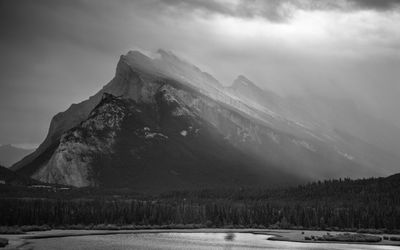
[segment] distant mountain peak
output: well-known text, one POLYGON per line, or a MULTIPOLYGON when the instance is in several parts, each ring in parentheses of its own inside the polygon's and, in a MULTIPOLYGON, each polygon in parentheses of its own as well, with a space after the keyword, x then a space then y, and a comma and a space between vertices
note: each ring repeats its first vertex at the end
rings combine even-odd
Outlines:
POLYGON ((244 81, 252 82, 246 77, 247 76, 242 75, 238 75, 237 80, 244 81))
POLYGON ((4 145, 0 145, 0 149, 5 150, 3 149, 8 149, 23 150, 30 151, 34 150, 34 148, 30 149, 18 146, 19 145, 9 144, 2 144, 4 145))
POLYGON ((7 144, 5 145, 1 145, 0 148, 0 163, 8 167, 20 160, 27 155, 34 151, 33 149, 25 149, 18 147, 15 146, 11 144, 7 144))
POLYGON ((255 89, 262 89, 259 87, 254 83, 246 77, 243 75, 239 75, 234 81, 232 85, 232 88, 237 88, 243 86, 249 87, 255 89))

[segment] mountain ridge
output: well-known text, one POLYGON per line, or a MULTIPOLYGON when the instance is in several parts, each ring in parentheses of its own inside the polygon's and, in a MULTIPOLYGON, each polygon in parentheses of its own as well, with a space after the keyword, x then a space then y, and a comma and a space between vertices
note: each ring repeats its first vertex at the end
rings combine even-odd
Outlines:
MULTIPOLYGON (((218 81, 196 67, 183 61, 167 52, 161 52, 160 57, 151 58, 137 51, 131 51, 121 57, 117 65, 115 77, 97 93, 84 102, 72 105, 67 111, 57 114, 52 120, 48 135, 37 151, 13 166, 16 171, 32 176, 43 181, 53 181, 57 179, 43 176, 51 176, 53 166, 58 164, 48 164, 55 157, 55 153, 63 146, 63 139, 69 131, 79 128, 88 118, 102 100, 105 93, 135 102, 139 105, 150 106, 153 113, 155 112, 154 121, 165 115, 165 111, 158 106, 160 96, 177 102, 178 111, 174 111, 178 115, 189 118, 193 115, 204 123, 209 124, 214 131, 215 137, 220 137, 229 143, 221 148, 227 149, 232 146, 244 154, 252 158, 256 162, 262 162, 267 172, 273 169, 281 174, 280 178, 275 178, 283 183, 284 176, 296 176, 297 180, 312 180, 318 178, 325 178, 344 177, 339 173, 344 173, 348 176, 367 176, 376 175, 376 170, 370 167, 362 165, 357 158, 342 149, 338 149, 334 142, 323 134, 314 134, 315 131, 294 121, 288 120, 284 117, 268 109, 268 103, 261 103, 269 93, 264 92, 255 94, 262 94, 257 105, 247 103, 246 98, 251 98, 252 92, 245 98, 239 94, 246 95, 245 91, 239 93, 231 92, 220 85, 218 81)), ((77 180, 78 186, 92 185, 92 183, 77 180)), ((239 81, 252 82, 244 77, 239 77, 239 81)), ((84 168, 90 169, 91 162, 83 164, 84 168)), ((213 142, 213 138, 206 136, 204 140, 213 142)), ((200 154, 203 149, 195 148, 196 154, 200 154)), ((62 171, 58 171, 57 175, 62 179, 62 171)), ((266 98, 270 102, 274 103, 274 98, 266 98)), ((222 165, 230 161, 228 156, 222 165)), ((67 169, 69 165, 65 163, 63 169, 67 169)), ((160 165, 160 162, 154 162, 153 165, 160 165)), ((168 175, 173 180, 172 174, 175 170, 168 175)), ((75 184, 71 182, 61 184, 75 184)), ((135 137, 133 140, 141 141, 135 137)), ((182 152, 186 150, 179 148, 182 152)), ((200 168, 205 167, 204 163, 200 168)))

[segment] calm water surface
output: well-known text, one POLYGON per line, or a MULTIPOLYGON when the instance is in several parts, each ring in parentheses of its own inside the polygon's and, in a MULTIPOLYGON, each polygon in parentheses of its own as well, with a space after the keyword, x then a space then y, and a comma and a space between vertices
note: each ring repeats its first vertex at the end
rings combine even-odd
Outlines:
POLYGON ((288 249, 310 250, 319 249, 337 250, 350 249, 358 250, 365 249, 369 250, 384 249, 393 249, 399 250, 400 247, 339 244, 311 243, 300 243, 271 241, 265 240, 270 236, 262 235, 256 235, 248 233, 236 233, 232 234, 220 233, 146 233, 142 234, 123 234, 90 236, 79 236, 60 238, 43 239, 33 240, 32 243, 35 249, 41 250, 47 249, 72 250, 89 249, 108 250, 137 249, 151 250, 156 249, 184 249, 203 250, 222 249, 226 250, 241 249, 277 249, 281 250, 288 249))

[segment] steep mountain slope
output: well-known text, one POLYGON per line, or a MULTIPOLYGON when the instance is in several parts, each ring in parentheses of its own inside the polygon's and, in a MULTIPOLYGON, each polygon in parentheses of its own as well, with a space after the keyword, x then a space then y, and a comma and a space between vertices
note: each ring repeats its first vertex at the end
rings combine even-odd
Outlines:
MULTIPOLYGON (((68 184, 76 186, 117 185, 145 188, 154 185, 174 188, 202 186, 248 184, 261 185, 266 183, 277 184, 322 178, 369 176, 378 174, 375 169, 364 165, 338 146, 317 130, 289 119, 267 108, 268 102, 280 102, 278 97, 265 103, 250 103, 245 96, 261 92, 255 89, 247 92, 239 86, 250 82, 242 76, 231 90, 227 90, 213 77, 170 53, 160 50, 158 57, 150 58, 137 51, 132 51, 121 57, 113 80, 94 96, 81 103, 72 105, 68 110, 55 116, 52 120, 48 136, 37 151, 12 167, 19 172, 45 182, 68 184), (108 93, 120 98, 111 97, 103 93, 108 93)), ((259 101, 271 98, 260 96, 259 101)))
POLYGON ((275 178, 285 177, 286 184, 296 180, 293 176, 283 173, 272 165, 266 168, 265 165, 229 144, 213 127, 202 120, 198 115, 172 96, 170 91, 177 91, 166 86, 162 86, 156 93, 156 104, 140 104, 130 99, 121 99, 105 93, 100 103, 80 125, 64 133, 59 145, 46 163, 33 171, 33 178, 48 183, 56 183, 76 186, 131 187, 138 189, 156 189, 206 187, 242 185, 255 185, 262 186, 283 184, 275 178))
POLYGON ((8 144, 9 145, 4 145, 0 146, 0 164, 4 165, 5 167, 9 167, 13 164, 19 161, 24 157, 33 152, 34 150, 18 148, 8 144))

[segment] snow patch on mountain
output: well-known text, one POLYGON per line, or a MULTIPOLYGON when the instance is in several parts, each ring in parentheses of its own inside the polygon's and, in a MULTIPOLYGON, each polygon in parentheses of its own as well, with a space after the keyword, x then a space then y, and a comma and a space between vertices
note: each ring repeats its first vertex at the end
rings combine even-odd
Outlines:
POLYGON ((273 141, 278 144, 280 143, 279 136, 272 131, 268 131, 267 134, 269 138, 273 141))
POLYGON ((303 147, 312 152, 316 152, 316 148, 314 146, 307 142, 303 140, 293 139, 292 138, 292 142, 297 145, 303 147))
POLYGON ((351 161, 352 161, 356 158, 355 157, 347 153, 343 152, 339 150, 337 152, 342 156, 347 159, 351 161))

